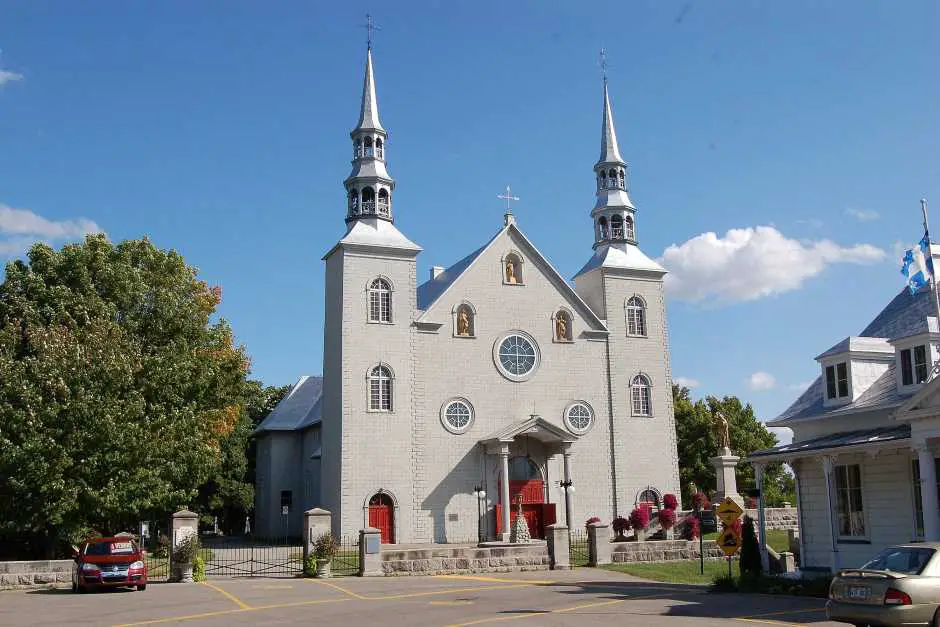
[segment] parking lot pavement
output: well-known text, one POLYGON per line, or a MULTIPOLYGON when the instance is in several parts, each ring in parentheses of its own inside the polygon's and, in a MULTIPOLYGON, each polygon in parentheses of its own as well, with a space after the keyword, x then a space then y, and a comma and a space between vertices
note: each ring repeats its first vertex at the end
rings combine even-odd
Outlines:
POLYGON ((0 591, 0 626, 73 624, 114 626, 161 625, 283 625, 331 622, 345 627, 381 623, 422 627, 466 627, 507 622, 545 626, 584 625, 642 627, 677 625, 713 626, 739 624, 835 626, 825 620, 822 600, 758 595, 708 594, 704 588, 643 581, 596 568, 567 571, 550 571, 469 576, 307 579, 214 579, 199 585, 151 584, 146 592, 118 591, 79 595, 66 590, 0 591))

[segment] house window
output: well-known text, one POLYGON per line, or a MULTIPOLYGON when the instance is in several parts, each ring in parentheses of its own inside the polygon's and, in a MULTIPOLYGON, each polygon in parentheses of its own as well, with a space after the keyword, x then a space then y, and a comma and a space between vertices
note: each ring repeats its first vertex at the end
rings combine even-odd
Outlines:
MULTIPOLYGON (((923 488, 919 460, 915 458, 911 462, 914 521, 914 530, 916 539, 924 539, 924 518, 923 511, 922 490, 923 488)), ((940 459, 934 459, 935 471, 935 476, 940 478, 940 459)), ((938 495, 938 500, 940 500, 940 480, 939 478, 936 487, 938 495)))
POLYGON ((645 337, 647 334, 645 312, 645 306, 642 300, 637 296, 633 296, 628 300, 626 305, 627 315, 627 331, 629 336, 636 336, 645 337))
POLYGON ((371 369, 369 376, 369 409, 373 411, 392 411, 392 379, 391 372, 387 366, 379 365, 371 369))
POLYGON ((847 363, 843 362, 832 366, 826 366, 827 398, 832 399, 837 398, 843 398, 848 396, 848 380, 847 363))
POLYGON ((288 507, 292 506, 292 490, 282 490, 281 492, 280 501, 281 507, 288 507))
POLYGON ((651 387, 649 379, 644 375, 637 375, 633 380, 631 384, 631 391, 633 415, 638 416, 651 416, 651 387))
POLYGON ((381 278, 377 278, 370 283, 369 292, 369 322, 391 323, 391 291, 390 284, 385 280, 381 278))
POLYGON ((839 536, 854 538, 862 537, 866 535, 862 497, 861 474, 860 466, 856 464, 836 466, 834 470, 837 501, 837 513, 839 536))
POLYGON ((927 350, 925 344, 911 348, 902 350, 900 354, 901 361, 902 381, 902 385, 906 386, 923 383, 927 380, 929 370, 927 356, 927 350))

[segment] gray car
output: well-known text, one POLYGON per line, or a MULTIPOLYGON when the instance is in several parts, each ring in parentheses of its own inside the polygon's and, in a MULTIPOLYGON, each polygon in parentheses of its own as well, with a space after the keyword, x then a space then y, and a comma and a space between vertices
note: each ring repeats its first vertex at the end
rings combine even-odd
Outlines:
POLYGON ((918 543, 887 548, 859 569, 842 569, 831 583, 826 609, 829 620, 861 625, 893 627, 920 625, 940 626, 940 543, 918 543))

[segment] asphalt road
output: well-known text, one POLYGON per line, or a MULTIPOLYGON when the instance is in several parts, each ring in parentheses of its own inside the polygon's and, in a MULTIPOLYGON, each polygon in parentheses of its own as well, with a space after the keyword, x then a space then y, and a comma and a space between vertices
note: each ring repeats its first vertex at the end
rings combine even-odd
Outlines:
POLYGON ((329 624, 347 627, 358 625, 412 625, 417 627, 468 626, 511 622, 523 625, 568 626, 618 625, 627 627, 690 626, 702 627, 755 624, 836 626, 825 620, 822 600, 761 595, 709 594, 701 587, 646 582, 603 570, 586 568, 569 571, 548 571, 469 576, 307 579, 213 579, 205 584, 151 584, 146 591, 112 591, 81 595, 65 590, 0 591, 0 625, 215 625, 292 625, 329 624))

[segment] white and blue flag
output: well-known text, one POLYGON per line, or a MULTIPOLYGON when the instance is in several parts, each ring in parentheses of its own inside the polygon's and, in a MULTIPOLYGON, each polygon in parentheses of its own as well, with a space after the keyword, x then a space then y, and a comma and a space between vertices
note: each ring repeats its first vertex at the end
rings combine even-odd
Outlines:
POLYGON ((902 260, 901 274, 907 279, 909 289, 913 294, 929 283, 934 278, 934 270, 930 247, 929 237, 926 233, 917 246, 906 251, 902 260))

